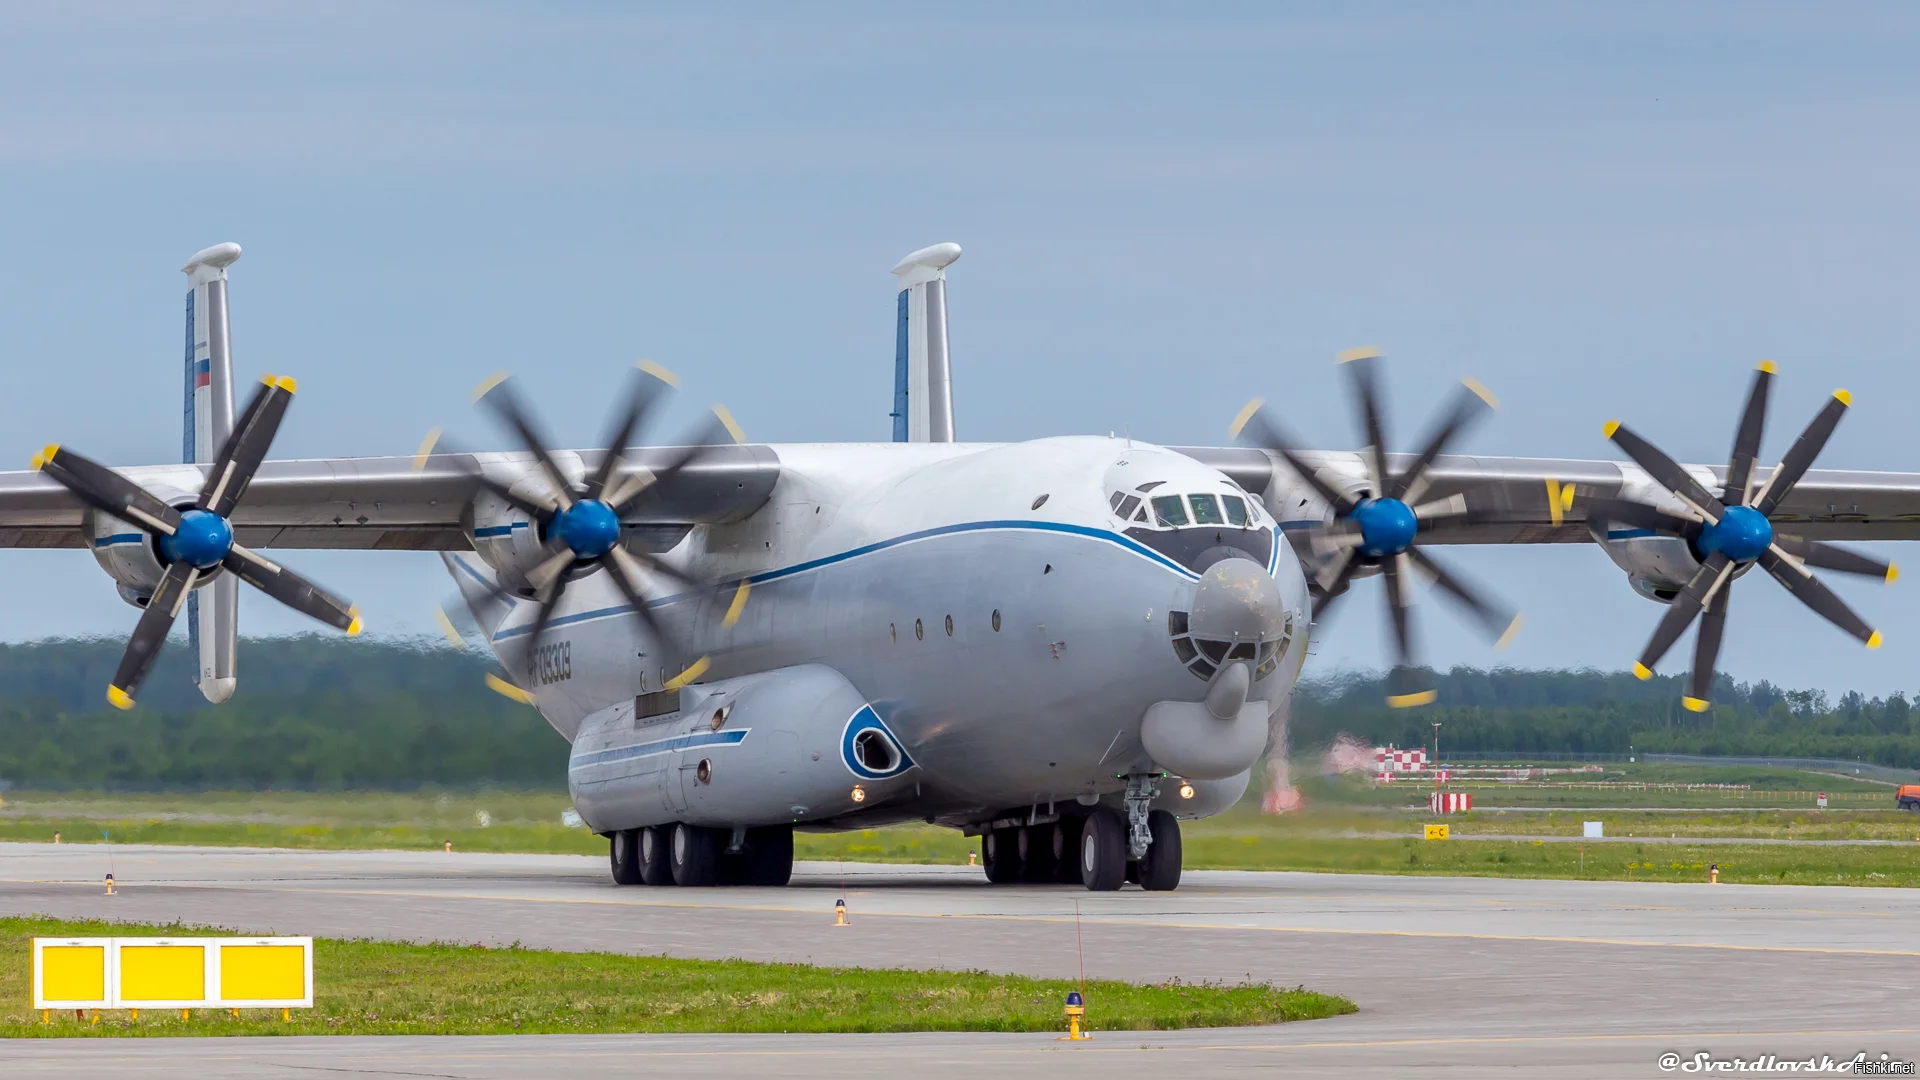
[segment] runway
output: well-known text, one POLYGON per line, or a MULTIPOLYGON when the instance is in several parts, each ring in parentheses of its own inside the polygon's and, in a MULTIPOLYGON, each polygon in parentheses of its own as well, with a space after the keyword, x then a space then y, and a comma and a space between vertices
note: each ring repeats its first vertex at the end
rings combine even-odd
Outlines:
POLYGON ((614 888, 600 858, 396 852, 354 853, 116 847, 112 858, 120 895, 103 896, 104 846, 0 844, 0 912, 205 923, 261 932, 435 940, 845 965, 970 968, 1064 977, 1076 972, 1076 905, 1088 975, 1143 980, 1267 980, 1344 994, 1362 1006, 1359 1015, 1259 1029, 1108 1034, 1075 1048, 1033 1035, 795 1036, 555 1036, 480 1038, 26 1041, 0 1046, 0 1066, 10 1078, 111 1070, 116 1076, 292 1076, 321 1068, 384 1075, 507 1077, 564 1071, 575 1077, 627 1075, 652 1063, 693 1077, 763 1071, 796 1076, 976 1073, 984 1064, 1010 1076, 1089 1075, 1142 1067, 1202 1075, 1261 1068, 1307 1076, 1400 1071, 1475 1077, 1503 1069, 1563 1077, 1659 1076, 1659 1054, 1732 1056, 1920 1058, 1920 890, 1217 872, 1190 872, 1178 893, 1091 894, 1073 887, 988 887, 977 868, 802 864, 788 890, 614 888), (845 892, 853 927, 833 928, 833 901, 845 892))

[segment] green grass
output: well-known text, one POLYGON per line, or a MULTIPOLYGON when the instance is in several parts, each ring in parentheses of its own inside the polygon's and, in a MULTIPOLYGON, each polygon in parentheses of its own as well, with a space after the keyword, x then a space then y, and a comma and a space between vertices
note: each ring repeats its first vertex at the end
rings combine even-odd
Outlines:
MULTIPOLYGON (((476 947, 315 939, 315 1007, 283 1023, 277 1010, 251 1010, 232 1020, 224 1010, 198 1010, 184 1022, 177 1010, 146 1010, 137 1022, 125 1011, 106 1012, 97 1026, 63 1012, 48 1026, 30 1005, 30 939, 35 936, 187 936, 221 931, 31 918, 0 918, 0 1036, 111 1036, 709 1032, 873 1032, 942 1031, 1050 1032, 1064 1029, 1061 1007, 1072 982, 972 972, 859 969, 476 947)), ((1086 984, 1089 1023, 1097 1030, 1148 1030, 1268 1024, 1351 1013, 1355 1005, 1339 997, 1263 984, 1132 984, 1100 979, 1086 984)))

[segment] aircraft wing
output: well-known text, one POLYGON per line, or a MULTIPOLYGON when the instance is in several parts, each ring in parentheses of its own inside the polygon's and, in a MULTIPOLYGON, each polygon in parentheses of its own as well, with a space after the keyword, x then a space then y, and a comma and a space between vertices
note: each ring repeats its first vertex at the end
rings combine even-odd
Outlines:
MULTIPOLYGON (((1470 512, 1470 527, 1447 534, 1447 543, 1586 543, 1592 540, 1586 524, 1585 502, 1594 496, 1631 499, 1678 511, 1682 505, 1634 464, 1616 461, 1445 455, 1437 460, 1425 501, 1463 494, 1470 512)), ((1920 540, 1920 474, 1816 469, 1808 471, 1772 518, 1781 531, 1821 540, 1920 540)), ((1261 495, 1283 525, 1293 521, 1324 522, 1326 508, 1277 454, 1245 447, 1174 448, 1224 472, 1250 492, 1261 495)), ((1367 472, 1359 453, 1312 452, 1302 456, 1336 489, 1357 492, 1367 485, 1367 472)), ((1686 469, 1711 490, 1719 490, 1725 482, 1725 466, 1686 465, 1686 469)), ((1414 456, 1391 453, 1388 469, 1405 469, 1414 456)), ((1763 482, 1772 470, 1756 469, 1755 484, 1763 482)))
MULTIPOLYGON (((475 467, 509 483, 535 470, 530 455, 485 452, 471 455, 433 455, 417 468, 412 456, 308 459, 263 462, 233 517, 236 540, 251 548, 471 550, 461 519, 476 492, 475 467)), ((728 446, 706 448, 696 461, 625 516, 630 523, 672 525, 735 521, 764 504, 780 471, 779 459, 768 446, 728 446)), ((86 547, 82 504, 58 484, 36 472, 0 472, 0 547, 86 547)), ((145 487, 197 493, 204 480, 206 465, 178 464, 115 469, 145 487)), ((664 466, 679 454, 674 447, 629 450, 625 473, 664 466)), ((564 470, 577 466, 583 473, 599 464, 600 451, 556 452, 564 470)))

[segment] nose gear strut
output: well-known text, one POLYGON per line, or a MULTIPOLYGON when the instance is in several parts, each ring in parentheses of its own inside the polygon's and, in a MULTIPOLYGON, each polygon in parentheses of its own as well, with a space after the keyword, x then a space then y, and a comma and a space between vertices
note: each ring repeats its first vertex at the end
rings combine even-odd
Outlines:
POLYGON ((1155 774, 1135 773, 1128 776, 1124 798, 1129 824, 1129 858, 1134 861, 1145 859, 1152 842, 1152 834, 1149 827, 1149 818, 1152 800, 1160 794, 1155 782, 1159 777, 1155 774))

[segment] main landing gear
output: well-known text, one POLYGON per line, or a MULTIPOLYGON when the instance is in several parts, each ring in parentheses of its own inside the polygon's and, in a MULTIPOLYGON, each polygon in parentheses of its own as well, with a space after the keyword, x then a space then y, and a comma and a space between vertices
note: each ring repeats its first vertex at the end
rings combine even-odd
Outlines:
POLYGON ((679 823, 608 833, 611 877, 616 885, 693 886, 747 885, 781 887, 790 882, 793 859, 793 831, 790 825, 727 830, 679 823))
POLYGON ((1082 817, 1063 815, 1052 823, 998 828, 983 834, 982 847, 987 879, 996 884, 1031 883, 1081 884, 1093 891, 1112 891, 1131 881, 1150 891, 1170 891, 1178 887, 1183 866, 1179 821, 1169 812, 1150 808, 1157 792, 1148 776, 1129 778, 1125 815, 1101 806, 1082 817))

